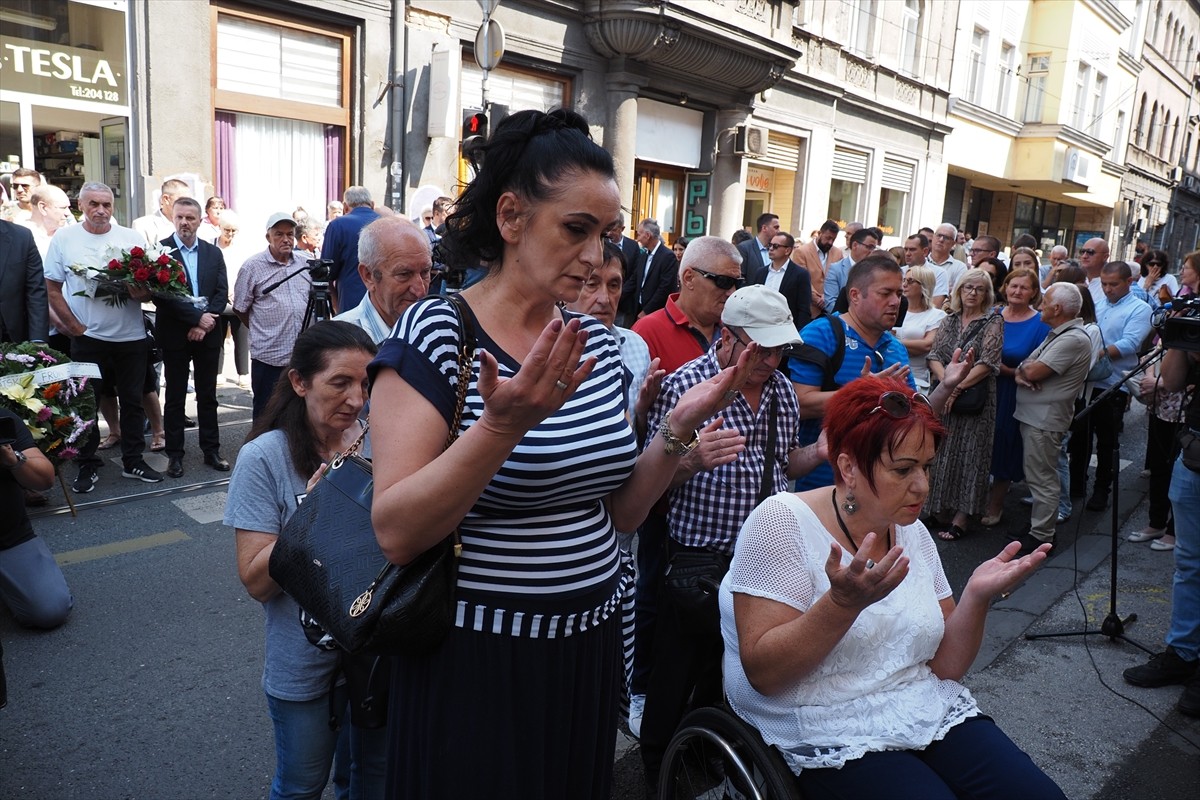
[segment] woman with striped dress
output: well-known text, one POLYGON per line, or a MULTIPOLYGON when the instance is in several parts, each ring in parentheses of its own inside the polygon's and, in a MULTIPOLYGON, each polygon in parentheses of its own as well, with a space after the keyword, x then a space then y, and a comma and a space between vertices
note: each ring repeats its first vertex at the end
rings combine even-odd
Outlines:
POLYGON ((583 117, 563 110, 519 112, 500 123, 484 149, 484 166, 459 199, 442 243, 450 265, 488 267, 488 277, 463 292, 479 354, 471 375, 458 375, 456 352, 464 332, 449 301, 432 296, 409 307, 372 366, 372 429, 375 475, 373 519, 383 552, 393 563, 407 563, 459 525, 463 546, 458 575, 455 629, 431 656, 399 656, 393 670, 389 798, 604 798, 609 796, 621 679, 619 602, 630 575, 621 569, 616 530, 634 530, 667 486, 698 424, 726 405, 744 378, 734 367, 684 395, 641 457, 626 415, 618 345, 601 322, 560 309, 578 296, 591 271, 602 263, 604 235, 620 218, 620 202, 611 156, 591 140, 583 117), (443 452, 458 380, 469 380, 459 439, 443 452))

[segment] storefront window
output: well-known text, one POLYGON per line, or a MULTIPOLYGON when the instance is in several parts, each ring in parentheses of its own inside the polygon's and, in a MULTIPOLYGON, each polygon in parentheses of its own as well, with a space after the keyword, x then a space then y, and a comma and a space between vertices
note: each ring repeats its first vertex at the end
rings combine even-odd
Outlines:
POLYGON ((884 188, 880 190, 879 210, 877 220, 877 225, 885 236, 899 236, 903 229, 908 193, 892 189, 884 188))
POLYGON ((856 219, 858 212, 861 184, 839 179, 832 179, 830 185, 830 196, 827 214, 828 218, 836 220, 842 226, 856 219))

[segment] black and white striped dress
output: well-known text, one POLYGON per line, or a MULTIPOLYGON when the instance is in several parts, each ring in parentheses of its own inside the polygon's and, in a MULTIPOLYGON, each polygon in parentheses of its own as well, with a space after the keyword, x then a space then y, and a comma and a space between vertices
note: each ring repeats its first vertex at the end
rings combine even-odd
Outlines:
MULTIPOLYGON (((461 797, 483 787, 489 797, 587 797, 608 787, 616 720, 621 598, 632 575, 622 569, 616 534, 604 498, 628 478, 637 459, 636 438, 624 414, 622 367, 617 344, 609 331, 593 318, 581 317, 589 336, 583 358, 597 357, 595 369, 564 406, 524 436, 460 525, 463 548, 458 574, 456 631, 442 650, 427 658, 400 658, 393 687, 392 796, 461 797), (467 756, 463 744, 483 733, 488 738, 467 756), (497 738, 515 742, 512 748, 497 745, 497 738), (402 731, 395 731, 398 716, 404 719, 402 731)), ((431 297, 409 307, 372 365, 372 374, 385 367, 394 370, 449 420, 453 414, 460 332, 456 314, 446 299, 431 297)), ((477 345, 497 358, 501 378, 514 376, 520 365, 500 349, 476 323, 477 345)), ((470 381, 461 428, 465 431, 482 416, 483 401, 477 390, 477 362, 470 381)))

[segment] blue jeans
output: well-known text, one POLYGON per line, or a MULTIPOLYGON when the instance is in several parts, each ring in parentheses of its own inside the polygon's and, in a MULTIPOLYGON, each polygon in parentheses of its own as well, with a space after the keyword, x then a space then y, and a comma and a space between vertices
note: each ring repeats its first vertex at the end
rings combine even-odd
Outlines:
POLYGON ((384 796, 386 769, 386 729, 366 730, 351 726, 345 713, 341 733, 329 727, 330 701, 327 694, 310 701, 287 701, 267 695, 268 709, 274 725, 277 765, 270 792, 270 800, 319 800, 328 781, 336 750, 340 760, 349 755, 349 766, 340 763, 335 771, 335 794, 341 800, 348 797, 352 800, 375 800, 384 796), (347 743, 339 747, 339 738, 347 739, 347 743), (344 784, 348 772, 349 786, 344 784))
POLYGON ((1200 474, 1187 468, 1180 457, 1175 463, 1169 493, 1170 504, 1176 513, 1174 522, 1176 539, 1171 621, 1165 642, 1174 648, 1182 658, 1192 660, 1200 657, 1200 474))
POLYGON ((18 623, 27 627, 51 629, 63 624, 73 606, 73 598, 62 572, 44 541, 36 536, 22 544, 0 551, 0 602, 7 606, 18 623))

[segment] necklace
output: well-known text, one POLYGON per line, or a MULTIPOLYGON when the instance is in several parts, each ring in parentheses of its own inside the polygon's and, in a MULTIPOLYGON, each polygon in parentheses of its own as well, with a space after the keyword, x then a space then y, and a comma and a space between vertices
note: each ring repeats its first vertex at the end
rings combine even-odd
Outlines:
MULTIPOLYGON (((853 554, 857 555, 859 548, 844 521, 837 503, 836 492, 836 488, 834 488, 832 494, 832 503, 838 525, 840 529, 851 545, 853 554)), ((887 529, 887 552, 892 548, 892 535, 890 524, 887 529)))

